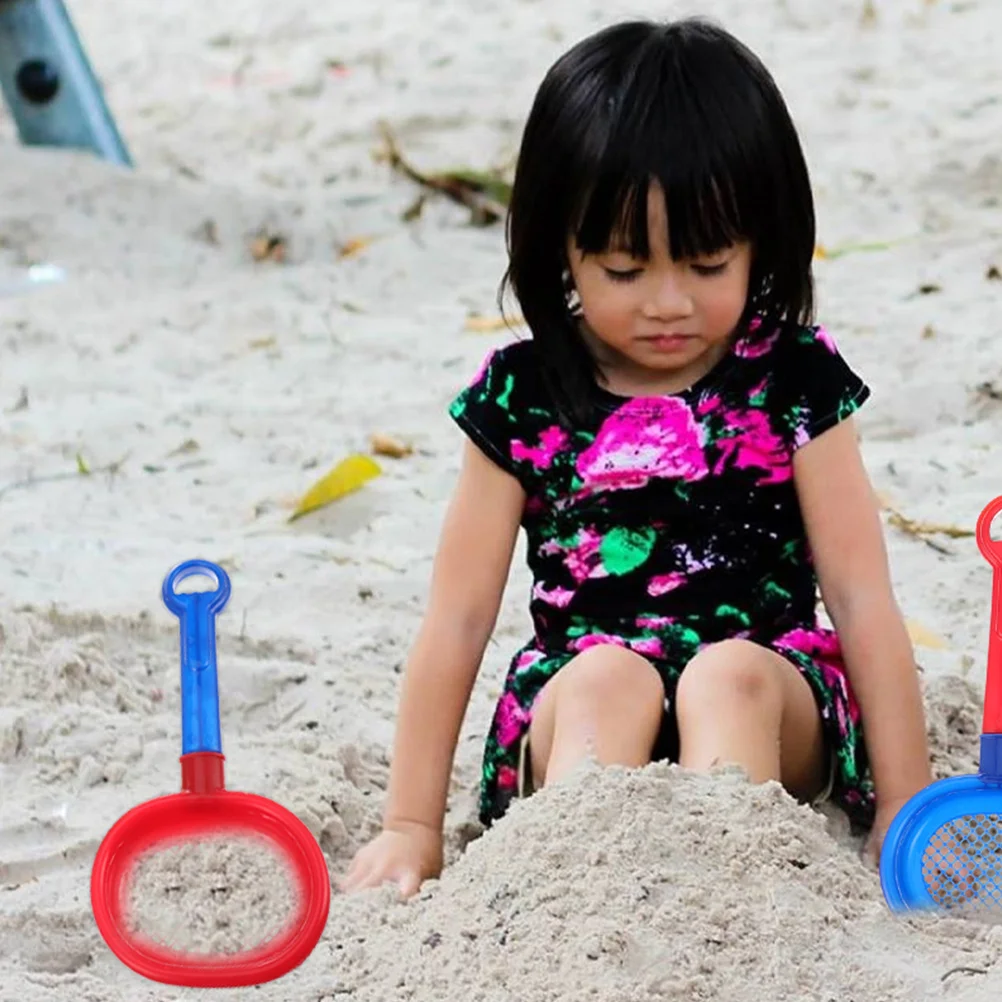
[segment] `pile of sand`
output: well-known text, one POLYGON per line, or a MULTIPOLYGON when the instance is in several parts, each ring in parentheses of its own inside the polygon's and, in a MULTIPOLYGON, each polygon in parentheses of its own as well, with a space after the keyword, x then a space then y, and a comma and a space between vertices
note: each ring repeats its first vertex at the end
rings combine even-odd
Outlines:
POLYGON ((663 998, 736 1000, 935 999, 949 982, 950 998, 987 998, 1002 985, 1002 969, 986 973, 1002 957, 1002 929, 955 920, 889 920, 876 877, 861 865, 854 850, 830 835, 823 817, 790 799, 777 784, 751 788, 739 773, 727 771, 708 778, 659 764, 638 772, 591 769, 519 806, 491 836, 472 844, 462 860, 411 907, 395 906, 383 895, 379 925, 372 929, 373 902, 341 902, 332 923, 337 968, 325 999, 517 998, 532 1002, 594 998, 642 1002, 663 998))

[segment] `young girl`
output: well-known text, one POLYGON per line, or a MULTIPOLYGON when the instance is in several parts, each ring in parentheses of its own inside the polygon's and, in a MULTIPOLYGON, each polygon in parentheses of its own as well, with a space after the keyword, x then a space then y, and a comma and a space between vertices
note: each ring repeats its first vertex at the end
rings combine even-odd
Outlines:
POLYGON ((755 56, 726 32, 698 19, 665 24, 633 22, 610 27, 577 44, 552 67, 538 91, 523 137, 508 220, 509 274, 532 338, 495 351, 450 410, 467 437, 462 472, 442 531, 427 613, 406 667, 383 832, 359 852, 339 886, 350 891, 394 880, 406 897, 442 868, 442 821, 454 751, 477 670, 495 621, 520 525, 527 535, 534 634, 513 657, 486 741, 480 792, 480 819, 489 826, 518 798, 561 778, 587 757, 632 767, 663 758, 700 771, 722 763, 740 764, 753 782, 777 780, 804 802, 830 797, 865 831, 873 854, 901 803, 931 781, 920 692, 908 636, 891 589, 878 509, 859 453, 852 415, 870 394, 822 326, 812 326, 815 222, 808 172, 794 126, 773 80, 755 56), (818 624, 817 586, 836 631, 818 624))

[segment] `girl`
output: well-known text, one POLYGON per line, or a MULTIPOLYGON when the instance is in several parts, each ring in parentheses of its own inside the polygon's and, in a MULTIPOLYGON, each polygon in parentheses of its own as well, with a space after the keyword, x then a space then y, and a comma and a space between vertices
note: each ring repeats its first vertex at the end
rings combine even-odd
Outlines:
POLYGON ((575 46, 552 67, 538 91, 522 140, 508 220, 509 282, 532 335, 495 352, 450 408, 467 437, 461 475, 442 531, 427 613, 406 667, 383 832, 359 852, 339 886, 347 892, 395 880, 406 897, 442 869, 442 821, 454 751, 474 679, 495 621, 520 525, 527 533, 533 636, 513 657, 486 741, 480 792, 480 820, 490 826, 514 799, 564 776, 586 757, 632 767, 663 758, 700 771, 725 762, 741 765, 753 782, 777 780, 804 802, 830 797, 865 831, 873 854, 898 807, 931 780, 920 691, 906 629, 892 593, 879 516, 859 451, 852 416, 870 393, 822 327, 812 325, 815 222, 808 172, 794 126, 771 75, 748 49, 719 27, 694 19, 667 24, 632 22, 606 28, 575 46), (817 586, 836 631, 818 624, 817 586))

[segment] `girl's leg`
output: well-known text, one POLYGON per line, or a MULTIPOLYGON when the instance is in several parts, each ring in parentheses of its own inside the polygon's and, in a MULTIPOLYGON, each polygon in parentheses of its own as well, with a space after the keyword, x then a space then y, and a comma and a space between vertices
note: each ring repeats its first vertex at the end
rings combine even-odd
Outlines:
POLYGON ((656 670, 643 656, 614 645, 598 645, 574 657, 547 682, 534 703, 529 735, 529 744, 534 787, 538 789, 561 778, 589 756, 593 756, 603 765, 641 766, 649 762, 664 710, 664 687, 656 670))
POLYGON ((680 765, 701 771, 719 764, 738 764, 747 771, 752 782, 779 780, 791 794, 805 801, 814 798, 824 787, 829 771, 820 714, 809 684, 791 663, 772 650, 745 640, 730 640, 709 645, 690 661, 680 677, 675 697, 680 740, 680 765))

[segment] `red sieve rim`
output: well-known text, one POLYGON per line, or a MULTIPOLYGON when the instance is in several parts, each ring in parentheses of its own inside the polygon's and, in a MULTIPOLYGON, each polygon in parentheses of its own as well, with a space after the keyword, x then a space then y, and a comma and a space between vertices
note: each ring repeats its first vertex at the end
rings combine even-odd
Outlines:
POLYGON ((983 556, 993 567, 992 595, 990 615, 985 699, 982 730, 985 735, 1002 735, 1002 541, 991 540, 991 525, 995 517, 1002 512, 1002 495, 987 504, 977 521, 976 532, 977 544, 983 556))
POLYGON ((189 987, 241 987, 273 981, 302 963, 313 950, 327 922, 330 900, 330 878, 321 848, 303 823, 281 805, 255 794, 222 790, 211 793, 178 793, 148 801, 127 812, 110 829, 99 848, 91 873, 91 904, 100 933, 116 956, 136 973, 156 982, 189 987), (274 845, 289 866, 299 895, 299 908, 282 933, 253 949, 230 956, 209 956, 178 953, 129 932, 126 920, 126 880, 139 856, 153 848, 205 836, 262 837, 274 845))

